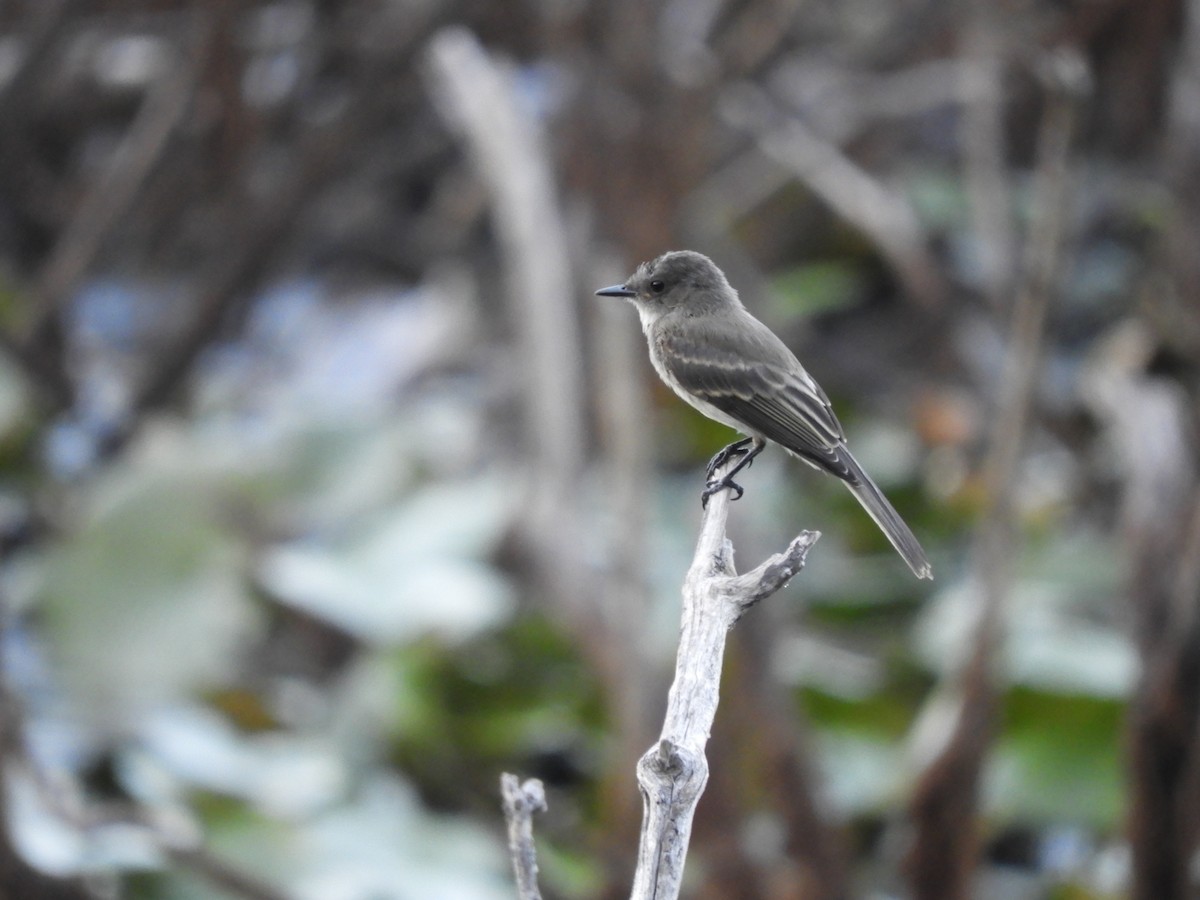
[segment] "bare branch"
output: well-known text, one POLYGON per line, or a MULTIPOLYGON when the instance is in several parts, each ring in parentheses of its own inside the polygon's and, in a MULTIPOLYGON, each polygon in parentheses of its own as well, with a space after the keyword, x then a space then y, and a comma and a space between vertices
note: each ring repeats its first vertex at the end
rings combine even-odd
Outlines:
POLYGON ((556 594, 567 600, 579 594, 570 563, 574 557, 574 499, 583 466, 583 411, 582 346, 575 309, 563 218, 539 124, 518 101, 515 81, 466 28, 445 28, 432 38, 426 57, 428 77, 443 118, 459 130, 491 197, 497 235, 504 252, 505 285, 525 378, 523 396, 536 473, 528 521, 537 546, 546 548, 541 560, 556 594))
POLYGON ((195 87, 195 64, 193 59, 181 59, 172 68, 172 72, 147 94, 136 117, 105 169, 84 196, 74 217, 57 242, 49 258, 41 268, 34 291, 32 317, 28 333, 35 337, 47 319, 55 315, 64 298, 79 284, 115 226, 131 207, 148 176, 163 155, 170 137, 182 120, 195 87))
POLYGON ((547 810, 544 787, 540 780, 530 779, 522 783, 517 776, 505 772, 501 777, 501 789, 504 813, 508 829, 509 850, 513 865, 520 900, 540 900, 541 896, 537 881, 538 871, 532 826, 533 813, 547 810))
POLYGON ((735 574, 732 545, 724 534, 730 500, 728 490, 712 496, 703 518, 695 555, 684 582, 681 637, 665 720, 659 741, 644 754, 637 767, 637 778, 643 795, 644 819, 632 896, 635 900, 669 900, 679 895, 695 809, 709 776, 705 750, 716 712, 726 633, 748 608, 783 587, 803 566, 808 551, 820 534, 804 531, 787 549, 741 577, 735 574))
POLYGON ((1047 312, 1062 266, 1065 231, 1064 215, 1070 182, 1068 164, 1079 96, 1087 75, 1081 56, 1065 51, 1049 59, 1047 102, 1040 128, 1032 226, 1026 241, 1026 267, 1013 310, 1007 358, 993 426, 986 469, 987 505, 976 538, 973 556, 980 588, 971 651, 962 670, 953 674, 954 714, 915 790, 911 807, 917 835, 907 860, 914 898, 964 898, 970 896, 978 844, 976 823, 980 776, 994 726, 997 692, 992 670, 1003 607, 1010 590, 1016 514, 1012 501, 1020 460, 1033 407, 1047 312))
POLYGON ((965 29, 963 54, 970 64, 961 66, 964 76, 958 83, 962 108, 961 120, 964 174, 970 202, 974 238, 984 293, 997 309, 1007 292, 1014 274, 1015 239, 1010 198, 1011 191, 1004 157, 1005 143, 1003 117, 1001 41, 994 18, 998 14, 989 2, 975 2, 972 8, 972 17, 965 29))
POLYGON ((741 604, 743 613, 751 606, 768 597, 783 587, 803 568, 807 552, 820 536, 819 532, 805 531, 796 537, 785 551, 776 553, 750 572, 732 579, 729 588, 731 595, 741 604))
POLYGON ((852 161, 835 145, 822 138, 797 118, 782 113, 764 92, 748 84, 742 84, 735 97, 727 97, 720 110, 727 123, 753 135, 763 155, 788 169, 836 213, 861 231, 874 242, 880 253, 896 272, 909 294, 924 304, 936 304, 947 292, 938 264, 928 249, 924 232, 915 212, 905 198, 887 187, 852 161))

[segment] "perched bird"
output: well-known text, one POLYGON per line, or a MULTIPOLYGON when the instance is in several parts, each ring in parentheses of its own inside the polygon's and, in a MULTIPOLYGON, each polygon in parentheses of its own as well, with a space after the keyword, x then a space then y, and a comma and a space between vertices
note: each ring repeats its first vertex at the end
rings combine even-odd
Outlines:
POLYGON ((915 536, 847 448, 844 432, 824 392, 784 343, 769 329, 748 312, 720 269, 707 257, 694 251, 673 251, 641 265, 625 283, 597 290, 599 296, 628 298, 637 308, 654 368, 665 383, 684 400, 710 418, 748 435, 722 449, 709 463, 702 503, 719 490, 730 488, 738 500, 744 491, 732 478, 751 463, 771 440, 802 460, 843 480, 918 578, 932 578, 931 566, 915 536), (738 456, 738 463, 720 479, 714 477, 717 469, 738 456))

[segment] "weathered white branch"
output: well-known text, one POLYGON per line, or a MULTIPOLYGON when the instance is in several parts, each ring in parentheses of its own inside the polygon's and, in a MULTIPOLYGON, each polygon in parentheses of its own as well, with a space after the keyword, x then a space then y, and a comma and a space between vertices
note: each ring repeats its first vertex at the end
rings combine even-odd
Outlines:
POLYGON ((532 827, 532 814, 546 810, 545 792, 542 782, 537 779, 529 779, 522 783, 517 776, 506 773, 501 775, 501 790, 504 813, 507 825, 510 855, 517 884, 519 900, 540 900, 541 896, 537 881, 538 869, 532 827))
POLYGON ((515 371, 520 377, 531 472, 536 472, 524 511, 535 563, 548 594, 571 606, 574 615, 590 595, 578 585, 578 489, 586 458, 582 346, 566 232, 552 166, 540 123, 524 103, 513 70, 485 48, 471 31, 463 27, 446 27, 429 40, 425 69, 433 100, 447 123, 458 130, 474 161, 477 174, 490 195, 519 360, 515 371))
POLYGON ((718 108, 726 123, 751 135, 764 156, 790 171, 835 212, 867 236, 898 275, 911 297, 927 304, 935 304, 948 294, 939 266, 928 249, 925 231, 909 200, 857 165, 837 146, 822 137, 798 119, 779 109, 767 93, 748 84, 737 85, 718 108))
POLYGON ((731 494, 724 490, 711 498, 702 522, 694 558, 684 582, 681 635, 674 682, 670 690, 664 726, 659 741, 645 753, 637 765, 637 779, 643 795, 644 814, 636 874, 632 894, 633 900, 670 900, 679 894, 694 812, 709 775, 705 747, 716 714, 726 633, 751 606, 777 591, 802 569, 808 552, 820 533, 803 531, 787 548, 744 575, 735 574, 732 545, 724 534, 731 494))

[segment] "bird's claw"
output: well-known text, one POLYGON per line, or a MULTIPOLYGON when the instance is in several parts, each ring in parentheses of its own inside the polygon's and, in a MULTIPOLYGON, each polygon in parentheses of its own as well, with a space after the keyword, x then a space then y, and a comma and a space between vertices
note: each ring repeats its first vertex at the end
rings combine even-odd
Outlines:
POLYGON ((710 487, 714 479, 714 474, 716 470, 734 458, 744 456, 750 452, 747 448, 752 442, 752 438, 743 438, 724 447, 713 456, 709 461, 706 468, 706 476, 710 487))
POLYGON ((731 500, 738 500, 743 496, 744 490, 740 485, 726 477, 721 479, 712 479, 706 482, 706 486, 701 496, 702 509, 706 509, 709 498, 714 494, 725 488, 731 489, 734 493, 731 500))
POLYGON ((706 486, 701 496, 702 508, 706 508, 709 497, 726 487, 734 492, 732 500, 740 499, 744 492, 743 488, 733 481, 734 476, 752 464, 754 459, 764 449, 765 441, 758 438, 746 437, 725 446, 708 462, 706 486), (719 479, 715 477, 716 470, 724 466, 734 459, 739 460, 719 479))

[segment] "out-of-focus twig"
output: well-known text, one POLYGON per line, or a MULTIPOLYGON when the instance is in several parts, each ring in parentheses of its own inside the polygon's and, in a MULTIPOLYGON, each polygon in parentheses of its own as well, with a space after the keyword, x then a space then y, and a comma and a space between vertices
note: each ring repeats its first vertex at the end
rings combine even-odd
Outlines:
MULTIPOLYGON (((662 682, 664 673, 657 660, 651 660, 645 638, 645 622, 650 607, 651 507, 645 499, 653 493, 651 430, 645 427, 651 415, 646 378, 647 362, 642 335, 631 327, 628 304, 598 300, 584 311, 590 314, 588 332, 593 367, 590 381, 598 414, 597 429, 602 456, 598 477, 603 487, 607 565, 599 572, 592 600, 603 630, 604 640, 590 640, 592 660, 606 685, 615 736, 602 790, 603 822, 614 823, 606 837, 606 853, 627 855, 628 837, 636 828, 635 785, 631 762, 637 759, 655 725, 655 695, 646 686, 662 682)), ((628 271, 606 260, 586 282, 590 285, 610 284, 625 277, 628 271)), ((580 247, 581 256, 587 256, 589 248, 580 247)))
POLYGON ((13 107, 29 102, 31 90, 54 62, 52 50, 66 31, 71 21, 66 14, 71 5, 70 0, 45 0, 29 7, 29 28, 20 57, 19 65, 0 86, 0 120, 10 123, 13 118, 13 107))
POLYGON ((827 142, 795 117, 783 115, 764 91, 743 83, 723 98, 718 110, 728 124, 753 135, 762 154, 787 168, 840 216, 863 232, 876 246, 914 299, 926 305, 935 305, 948 293, 938 265, 927 248, 924 232, 910 204, 848 158, 837 146, 827 142))
POLYGON ((972 4, 972 17, 965 26, 963 55, 968 63, 962 67, 964 78, 956 84, 960 89, 961 120, 964 174, 970 202, 974 239, 984 294, 998 311, 1014 278, 1014 227, 1006 165, 1002 86, 1003 72, 1000 30, 995 18, 998 14, 992 4, 980 0, 972 4))
MULTIPOLYGON (((199 358, 224 329, 233 332, 253 301, 256 289, 279 262, 282 249, 302 225, 305 206, 339 173, 347 153, 395 102, 391 94, 376 88, 411 67, 411 60, 428 35, 454 8, 453 2, 426 14, 411 16, 395 35, 389 35, 389 51, 384 59, 365 54, 345 74, 354 84, 349 101, 325 115, 305 120, 293 141, 284 172, 271 180, 269 189, 250 190, 256 164, 254 147, 242 147, 234 177, 218 204, 228 228, 213 233, 217 239, 197 277, 193 313, 184 330, 151 358, 145 368, 147 374, 134 389, 127 416, 99 448, 102 458, 117 454, 136 433, 144 414, 171 401, 199 358)), ((215 43, 232 39, 231 29, 219 25, 210 29, 209 54, 222 51, 215 43)), ((218 4, 213 13, 222 16, 237 15, 237 4, 218 4)))
POLYGON ((426 60, 432 92, 444 117, 461 132, 492 199, 498 240, 503 250, 505 284, 522 361, 523 391, 533 475, 530 521, 544 571, 552 581, 552 590, 565 602, 577 600, 577 580, 569 574, 576 556, 574 502, 583 468, 583 425, 582 352, 564 229, 549 161, 537 121, 519 104, 512 78, 465 28, 447 28, 430 40, 426 60))
POLYGON ((541 895, 538 883, 538 870, 532 826, 533 813, 547 810, 543 783, 535 778, 521 782, 517 776, 506 773, 501 776, 502 805, 507 826, 510 857, 513 865, 519 900, 540 900, 541 895))
MULTIPOLYGON (((739 701, 723 720, 752 742, 763 758, 762 783, 773 786, 770 806, 785 824, 787 837, 785 849, 789 863, 799 872, 805 900, 844 900, 854 895, 851 884, 848 849, 834 811, 830 809, 811 730, 797 717, 794 700, 785 685, 781 684, 773 665, 779 637, 780 609, 774 607, 746 620, 735 634, 738 654, 726 680, 726 691, 737 690, 739 701)), ((729 753, 750 748, 734 743, 729 753)))
POLYGON ((1064 50, 1047 60, 1047 102, 1040 128, 1031 230, 1027 236, 1025 270, 1012 314, 1008 354, 1001 382, 985 470, 986 504, 973 551, 978 604, 970 653, 949 689, 950 699, 940 694, 933 702, 951 710, 940 743, 917 785, 911 805, 916 834, 907 862, 914 896, 920 900, 969 897, 977 850, 977 803, 980 775, 994 724, 997 690, 992 669, 1001 627, 1000 618, 1013 574, 1016 478, 1034 396, 1047 311, 1061 270, 1065 238, 1064 213, 1070 188, 1068 164, 1079 98, 1087 86, 1087 72, 1082 56, 1064 50))
POLYGON ((1142 667, 1129 704, 1126 742, 1129 762, 1128 833, 1132 859, 1131 897, 1141 900, 1181 900, 1194 894, 1193 867, 1200 831, 1200 688, 1195 675, 1200 663, 1200 616, 1196 602, 1200 593, 1200 480, 1193 437, 1195 406, 1176 382, 1144 372, 1155 349, 1150 333, 1133 320, 1114 329, 1093 355, 1082 381, 1083 394, 1106 431, 1122 476, 1121 529, 1129 560, 1127 600, 1142 667))
POLYGON ((161 160, 171 135, 182 120, 195 86, 195 66, 192 60, 177 60, 170 68, 170 72, 149 91, 128 131, 113 153, 105 169, 86 192, 74 216, 41 269, 33 293, 31 315, 26 334, 35 336, 84 276, 113 228, 130 208, 154 166, 161 160))
MULTIPOLYGON (((56 52, 70 28, 69 0, 49 0, 30 6, 26 18, 27 27, 23 41, 19 38, 12 40, 17 52, 17 66, 0 85, 0 121, 5 123, 0 139, 0 168, 5 174, 0 180, 0 190, 6 194, 6 205, 20 203, 31 217, 45 220, 50 218, 41 209, 51 188, 51 180, 41 166, 33 167, 39 155, 26 125, 32 110, 38 107, 39 90, 48 80, 48 75, 61 56, 56 52)), ((19 328, 0 333, 0 348, 24 370, 43 403, 55 409, 68 408, 73 401, 73 389, 63 365, 61 350, 58 346, 34 347, 17 333, 19 328)))
POLYGON ((1195 316, 1195 302, 1200 293, 1200 255, 1195 252, 1200 243, 1200 206, 1194 200, 1200 193, 1200 158, 1195 150, 1200 143, 1200 0, 1187 0, 1184 5, 1186 11, 1168 91, 1170 99, 1163 163, 1166 191, 1171 196, 1170 221, 1161 229, 1168 264, 1161 267, 1164 288, 1146 291, 1147 314, 1160 321, 1159 332, 1163 340, 1184 358, 1200 356, 1200 316, 1195 316))

